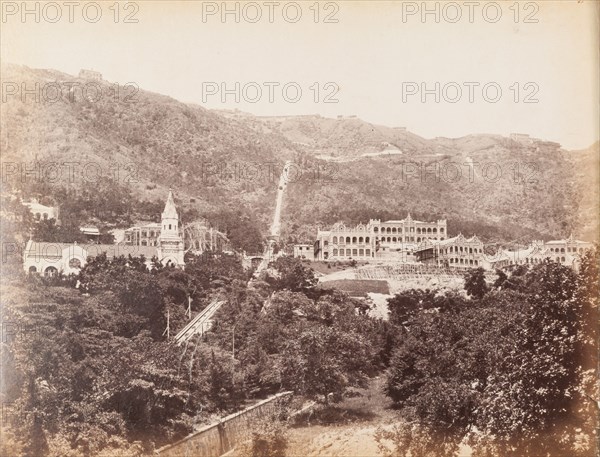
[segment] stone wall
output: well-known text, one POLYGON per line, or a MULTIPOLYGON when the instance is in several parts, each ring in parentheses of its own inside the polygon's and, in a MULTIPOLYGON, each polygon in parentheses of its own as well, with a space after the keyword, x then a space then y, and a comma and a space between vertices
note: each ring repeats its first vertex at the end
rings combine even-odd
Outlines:
POLYGON ((206 426, 174 444, 158 449, 155 454, 162 457, 219 457, 250 438, 253 425, 257 420, 270 415, 275 412, 284 399, 291 396, 293 392, 283 392, 262 401, 241 411, 222 418, 219 422, 206 426))

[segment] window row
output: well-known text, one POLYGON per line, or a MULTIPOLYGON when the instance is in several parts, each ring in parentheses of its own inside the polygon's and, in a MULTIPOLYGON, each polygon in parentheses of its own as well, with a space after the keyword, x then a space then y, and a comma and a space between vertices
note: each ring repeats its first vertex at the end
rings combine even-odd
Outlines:
MULTIPOLYGON (((402 233, 403 230, 400 226, 399 228, 393 227, 381 227, 381 229, 374 227, 374 233, 382 233, 389 234, 398 233, 402 233)), ((439 230, 435 227, 431 228, 424 228, 416 227, 416 234, 437 234, 439 230)), ((438 233, 444 233, 445 229, 441 226, 438 233)), ((414 232, 414 227, 410 227, 410 232, 414 232)), ((409 232, 408 227, 404 232, 409 232)))
POLYGON ((345 257, 354 256, 366 256, 370 257, 371 253, 371 249, 333 249, 332 252, 332 256, 347 256, 345 257))
MULTIPOLYGON (((559 253, 565 253, 565 248, 550 248, 550 252, 559 253)), ((578 251, 576 247, 567 247, 566 249, 566 253, 567 252, 577 253, 578 251)), ((584 248, 579 248, 579 253, 583 253, 584 252, 584 248)))
POLYGON ((450 258, 449 261, 450 264, 473 265, 478 265, 478 260, 458 258, 450 258))
MULTIPOLYGON (((332 243, 335 244, 344 244, 369 243, 370 241, 370 237, 340 237, 334 236, 332 239, 332 243)), ((324 245, 327 245, 327 241, 325 241, 324 245)))
POLYGON ((468 253, 470 254, 475 253, 482 253, 484 249, 480 248, 470 248, 459 246, 450 246, 450 247, 441 251, 443 254, 452 253, 468 253))

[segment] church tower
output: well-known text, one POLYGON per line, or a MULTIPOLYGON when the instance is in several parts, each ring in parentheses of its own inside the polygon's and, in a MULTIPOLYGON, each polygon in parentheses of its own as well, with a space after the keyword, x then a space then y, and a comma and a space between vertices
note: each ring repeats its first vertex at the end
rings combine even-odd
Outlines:
POLYGON ((179 266, 184 266, 184 244, 179 229, 179 217, 174 202, 172 190, 170 189, 163 213, 161 216, 161 232, 158 241, 158 251, 159 257, 164 266, 169 263, 179 266))

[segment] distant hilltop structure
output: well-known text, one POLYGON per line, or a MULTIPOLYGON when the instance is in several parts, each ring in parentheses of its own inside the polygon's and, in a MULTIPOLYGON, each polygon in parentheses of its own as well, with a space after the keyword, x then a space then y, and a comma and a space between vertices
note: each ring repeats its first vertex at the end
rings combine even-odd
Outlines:
POLYGON ((510 136, 509 136, 511 140, 522 143, 531 144, 535 142, 539 141, 539 139, 531 137, 529 134, 517 133, 511 133, 510 136))
POLYGON ((561 148, 561 144, 556 142, 548 141, 544 141, 538 138, 531 137, 529 134, 517 133, 511 133, 509 136, 510 139, 521 144, 526 145, 535 146, 536 150, 545 149, 557 149, 561 148))
POLYGON ((92 70, 85 69, 81 69, 79 73, 79 78, 86 79, 88 79, 96 81, 101 81, 103 80, 102 75, 100 72, 92 70))

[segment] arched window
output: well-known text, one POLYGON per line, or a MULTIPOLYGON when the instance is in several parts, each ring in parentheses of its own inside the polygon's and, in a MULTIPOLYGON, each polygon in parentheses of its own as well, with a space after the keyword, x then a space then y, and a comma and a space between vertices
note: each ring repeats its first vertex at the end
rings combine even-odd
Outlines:
POLYGON ((395 242, 393 243, 397 242, 397 238, 396 237, 392 237, 392 242, 395 242))
POLYGON ((365 243, 370 243, 370 237, 366 237, 365 239, 365 243))
POLYGON ((346 244, 350 244, 351 243, 351 239, 350 237, 346 237, 346 244))
POLYGON ((70 268, 76 268, 80 269, 81 267, 81 263, 80 259, 76 258, 71 258, 73 259, 70 259, 68 264, 70 268))
POLYGON ((28 272, 29 270, 29 274, 32 274, 37 272, 37 268, 34 266, 30 266, 28 272))
POLYGON ((419 228, 417 228, 416 231, 417 234, 420 234, 421 233, 421 229, 419 228))
POLYGON ((46 220, 48 219, 48 213, 43 213, 43 219, 46 220))
POLYGON ((437 228, 434 227, 433 229, 433 233, 436 234, 437 234, 437 228))
POLYGON ((378 227, 374 227, 373 231, 375 232, 373 233, 378 233, 379 230, 378 227))
POLYGON ((397 233, 396 227, 393 227, 392 229, 392 233, 397 233))
POLYGON ((561 248, 560 251, 561 253, 565 253, 565 249, 563 248, 561 248))
POLYGON ((473 253, 473 249, 471 248, 469 248, 469 253, 473 254, 471 253, 473 253))
POLYGON ((389 227, 387 227, 386 231, 389 235, 391 232, 391 228, 389 227))
POLYGON ((334 236, 332 240, 333 245, 334 244, 337 244, 338 242, 337 236, 334 236))
POLYGON ((58 275, 58 269, 52 266, 50 266, 45 269, 44 274, 47 277, 54 277, 58 275))
POLYGON ((359 243, 363 243, 364 241, 363 237, 359 237, 359 243))
POLYGON ((41 215, 40 213, 36 213, 35 216, 37 220, 40 220, 41 219, 41 215))
POLYGON ((357 243, 357 237, 352 237, 352 243, 355 244, 357 243))
POLYGON ((564 262, 565 262, 565 257, 561 257, 561 261, 564 262))
POLYGON ((417 242, 420 242, 421 241, 421 237, 417 237, 417 242))
POLYGON ((391 242, 391 237, 387 237, 387 241, 390 242, 391 242))
POLYGON ((432 233, 431 228, 427 228, 427 232, 428 234, 432 233))
POLYGON ((146 240, 142 240, 141 243, 142 246, 147 246, 147 242, 146 240))
POLYGON ((440 228, 440 233, 444 233, 444 228, 442 228, 444 227, 440 228))

